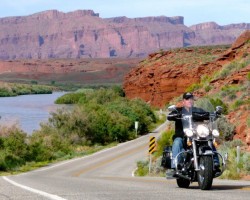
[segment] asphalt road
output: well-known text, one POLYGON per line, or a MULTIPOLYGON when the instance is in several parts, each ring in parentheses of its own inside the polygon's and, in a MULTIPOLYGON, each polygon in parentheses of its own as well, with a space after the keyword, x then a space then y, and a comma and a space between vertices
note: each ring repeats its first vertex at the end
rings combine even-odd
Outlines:
POLYGON ((42 200, 46 199, 61 200, 114 200, 148 199, 152 200, 167 199, 183 199, 187 200, 202 199, 215 200, 219 199, 234 200, 250 200, 250 181, 236 181, 215 179, 211 190, 207 191, 201 191, 198 187, 197 183, 193 183, 188 189, 182 189, 177 187, 175 179, 167 180, 163 177, 134 177, 133 172, 136 167, 136 161, 141 160, 148 156, 148 145, 150 136, 154 136, 158 137, 160 130, 165 127, 164 125, 152 133, 132 141, 124 143, 112 148, 101 151, 92 155, 63 162, 26 173, 10 176, 0 177, 0 200, 10 199, 13 200, 42 200))

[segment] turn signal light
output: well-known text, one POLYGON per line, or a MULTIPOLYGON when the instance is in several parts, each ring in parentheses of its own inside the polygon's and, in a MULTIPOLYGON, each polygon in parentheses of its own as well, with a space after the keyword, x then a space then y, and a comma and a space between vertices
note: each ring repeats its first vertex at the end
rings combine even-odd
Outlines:
POLYGON ((187 146, 191 146, 192 144, 192 143, 189 138, 187 141, 187 146))
POLYGON ((218 146, 218 144, 216 140, 214 138, 213 143, 213 144, 215 147, 216 149, 218 146))

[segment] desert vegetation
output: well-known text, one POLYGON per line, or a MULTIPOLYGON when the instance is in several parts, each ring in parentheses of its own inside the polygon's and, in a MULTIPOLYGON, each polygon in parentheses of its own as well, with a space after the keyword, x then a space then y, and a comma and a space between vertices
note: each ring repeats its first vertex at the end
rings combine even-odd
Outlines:
POLYGON ((0 133, 0 170, 3 172, 13 172, 24 171, 56 161, 86 154, 97 151, 108 146, 133 139, 140 135, 146 134, 152 128, 154 128, 159 120, 154 112, 149 105, 139 99, 129 100, 123 96, 123 91, 116 87, 112 89, 82 90, 69 94, 67 94, 58 100, 59 103, 65 103, 72 104, 71 109, 67 110, 62 109, 52 114, 47 123, 42 124, 40 130, 34 132, 29 136, 25 133, 16 127, 6 128, 2 127, 0 133), (139 126, 137 134, 135 133, 134 126, 135 121, 139 121, 139 126))
POLYGON ((38 85, 36 81, 35 83, 34 81, 30 83, 32 84, 9 83, 5 83, 1 82, 0 85, 0 97, 7 97, 20 95, 35 94, 51 94, 52 92, 55 88, 53 87, 42 85, 38 85))

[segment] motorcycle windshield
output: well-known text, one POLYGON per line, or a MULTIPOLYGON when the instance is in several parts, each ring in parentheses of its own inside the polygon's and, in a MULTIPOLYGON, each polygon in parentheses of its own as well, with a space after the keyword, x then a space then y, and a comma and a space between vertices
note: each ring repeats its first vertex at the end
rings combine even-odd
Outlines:
MULTIPOLYGON (((194 102, 194 103, 193 116, 193 120, 196 121, 198 121, 206 123, 210 130, 211 131, 217 130, 215 131, 217 131, 214 136, 217 137, 218 137, 219 134, 218 129, 217 120, 215 112, 215 108, 207 98, 201 98, 194 102)), ((197 123, 199 122, 195 122, 197 123)))
POLYGON ((183 130, 186 136, 189 137, 196 135, 203 138, 208 136, 212 127, 212 125, 210 119, 210 113, 200 108, 194 107, 193 107, 188 110, 184 108, 182 110, 182 120, 183 130))
POLYGON ((191 108, 188 110, 183 107, 182 110, 182 123, 184 132, 185 134, 185 130, 190 129, 191 131, 193 126, 192 111, 193 109, 191 108))

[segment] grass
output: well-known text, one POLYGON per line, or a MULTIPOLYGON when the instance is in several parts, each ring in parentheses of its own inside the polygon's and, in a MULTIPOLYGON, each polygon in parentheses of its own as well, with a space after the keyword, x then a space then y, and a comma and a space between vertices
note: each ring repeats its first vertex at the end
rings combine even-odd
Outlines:
POLYGON ((239 140, 235 140, 230 142, 225 142, 220 148, 219 150, 223 155, 226 151, 228 154, 227 168, 226 169, 220 178, 225 179, 239 179, 245 175, 250 175, 250 154, 249 152, 245 152, 241 150, 240 151, 239 161, 237 161, 237 146, 242 147, 243 143, 239 140))

